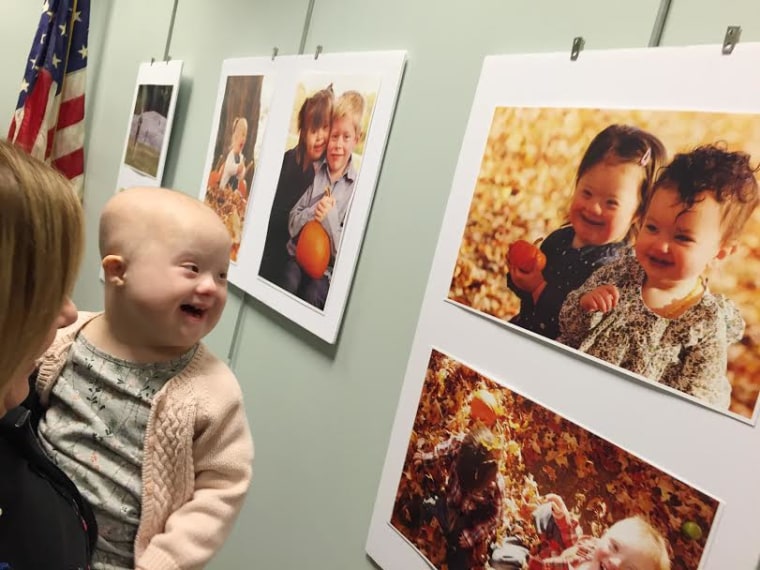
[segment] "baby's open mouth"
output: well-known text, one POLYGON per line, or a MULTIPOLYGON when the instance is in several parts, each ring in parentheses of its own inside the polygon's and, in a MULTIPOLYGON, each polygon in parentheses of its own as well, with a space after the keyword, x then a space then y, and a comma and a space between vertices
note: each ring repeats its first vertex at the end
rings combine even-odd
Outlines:
POLYGON ((656 257, 652 256, 648 256, 649 261, 655 266, 663 268, 668 267, 672 265, 672 262, 656 257))
POLYGON ((591 219, 584 215, 581 215, 581 219, 586 223, 593 226, 600 227, 604 226, 606 222, 599 220, 599 221, 591 219))
POLYGON ((179 308, 184 312, 193 316, 200 317, 205 313, 205 310, 197 307, 191 304, 184 304, 179 308))

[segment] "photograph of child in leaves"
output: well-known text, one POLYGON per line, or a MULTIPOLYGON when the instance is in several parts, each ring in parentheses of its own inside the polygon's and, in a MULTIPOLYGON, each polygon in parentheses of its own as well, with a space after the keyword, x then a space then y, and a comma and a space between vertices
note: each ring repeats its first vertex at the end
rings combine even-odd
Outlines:
POLYGON ((299 81, 288 134, 288 140, 270 213, 259 275, 266 280, 319 310, 324 309, 338 258, 344 228, 347 223, 360 169, 371 118, 380 82, 375 76, 335 75, 320 73, 306 73, 299 81))
POLYGON ((262 90, 265 77, 261 75, 243 75, 241 76, 228 76, 216 132, 216 138, 212 142, 214 150, 211 168, 207 174, 204 201, 214 209, 225 224, 232 239, 231 261, 237 261, 245 220, 249 194, 254 177, 256 154, 261 146, 257 143, 263 136, 263 129, 259 128, 266 110, 266 102, 262 102, 262 90))
POLYGON ((628 568, 639 570, 696 570, 700 564, 720 502, 613 444, 483 376, 449 356, 432 351, 406 455, 390 523, 433 567, 442 570, 617 570, 628 568))
POLYGON ((713 408, 747 418, 754 417, 760 388, 760 314, 755 282, 760 266, 760 196, 757 167, 760 160, 760 115, 674 111, 502 107, 495 110, 449 292, 449 300, 577 350, 642 379, 671 388, 713 408))

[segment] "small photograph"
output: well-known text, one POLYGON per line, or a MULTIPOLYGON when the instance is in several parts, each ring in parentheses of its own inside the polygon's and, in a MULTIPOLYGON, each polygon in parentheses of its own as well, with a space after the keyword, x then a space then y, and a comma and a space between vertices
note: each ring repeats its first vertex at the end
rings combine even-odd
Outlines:
POLYGON ((435 350, 431 354, 397 490, 390 523, 431 567, 441 570, 544 570, 561 569, 608 570, 614 569, 695 570, 701 567, 719 513, 719 501, 650 463, 486 377, 453 358, 435 350))
POLYGON ((150 85, 142 84, 138 88, 133 113, 130 125, 124 163, 135 169, 139 173, 152 177, 157 177, 165 137, 167 133, 168 119, 174 85, 150 85))
POLYGON ((232 238, 233 243, 230 259, 236 263, 241 242, 249 199, 268 110, 269 97, 265 95, 266 81, 265 75, 230 75, 222 78, 225 86, 221 108, 212 140, 213 159, 210 171, 205 176, 205 186, 204 201, 214 209, 224 222, 232 238))
POLYGON ((126 127, 122 162, 119 167, 118 177, 116 186, 120 189, 137 186, 148 187, 156 187, 161 185, 168 150, 179 87, 183 62, 178 60, 163 62, 143 63, 139 66, 133 99, 126 127))
POLYGON ((760 271, 760 195, 757 171, 760 160, 760 115, 750 114, 632 109, 496 107, 494 113, 448 295, 450 301, 546 340, 569 347, 596 361, 702 405, 749 422, 755 419, 760 388, 760 319, 756 277, 760 271))
POLYGON ((351 206, 361 169, 363 155, 380 83, 378 75, 369 76, 307 72, 297 82, 295 102, 288 127, 288 140, 270 213, 259 275, 274 285, 321 311, 327 300, 333 274, 340 259, 341 244, 344 227, 349 223, 351 206))

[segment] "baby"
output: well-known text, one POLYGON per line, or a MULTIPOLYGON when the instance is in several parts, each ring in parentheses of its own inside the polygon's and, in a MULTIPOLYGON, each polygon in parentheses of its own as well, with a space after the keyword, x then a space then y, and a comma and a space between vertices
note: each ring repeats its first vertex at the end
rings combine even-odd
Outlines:
POLYGON ((38 428, 42 445, 93 506, 100 531, 92 565, 97 569, 203 568, 225 539, 241 507, 250 482, 253 447, 239 386, 232 372, 200 342, 217 324, 226 301, 230 238, 219 218, 200 201, 168 189, 136 188, 117 193, 105 206, 100 221, 100 246, 105 283, 105 311, 99 314, 81 313, 74 324, 62 330, 40 362, 37 387, 46 410, 38 428))
POLYGON ((728 409, 730 402, 731 387, 726 377, 728 344, 741 340, 744 324, 737 307, 727 298, 709 291, 706 276, 708 269, 735 251, 739 234, 760 200, 757 183, 746 153, 728 151, 716 145, 707 145, 679 155, 662 171, 648 200, 635 247, 635 256, 626 257, 596 271, 581 288, 569 294, 560 314, 561 335, 558 341, 633 372, 686 393, 716 407, 728 409))
POLYGON ((526 561, 528 570, 670 570, 671 566, 666 540, 641 516, 632 516, 616 522, 599 538, 583 534, 577 520, 570 514, 561 497, 548 493, 545 502, 534 511, 533 516, 541 542, 536 552, 531 554, 528 550, 509 539, 493 551, 490 564, 497 570, 516 570, 524 568, 526 561))

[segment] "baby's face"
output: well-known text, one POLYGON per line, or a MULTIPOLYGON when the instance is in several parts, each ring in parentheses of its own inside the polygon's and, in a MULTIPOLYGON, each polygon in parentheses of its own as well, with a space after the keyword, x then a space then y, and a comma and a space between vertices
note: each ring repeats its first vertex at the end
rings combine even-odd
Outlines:
POLYGON ((573 246, 577 248, 591 245, 598 246, 621 241, 626 237, 639 204, 639 189, 642 178, 642 168, 636 164, 604 161, 591 167, 577 182, 570 206, 569 219, 575 233, 573 246))
POLYGON ((333 173, 342 173, 346 167, 350 158, 354 148, 358 141, 358 135, 351 117, 345 116, 333 119, 327 151, 327 161, 329 169, 333 173))
POLYGON ((696 279, 714 259, 725 257, 730 249, 723 245, 721 222, 721 206, 710 192, 699 195, 693 206, 686 211, 675 189, 664 187, 656 190, 648 207, 635 246, 636 257, 644 269, 651 285, 665 288, 696 279))
POLYGON ((601 538, 590 565, 591 570, 654 570, 655 565, 650 551, 651 547, 647 538, 643 537, 640 529, 631 519, 624 519, 611 527, 601 538))
POLYGON ((246 141, 247 135, 247 129, 239 127, 235 131, 233 139, 233 149, 237 154, 241 153, 246 141))
POLYGON ((226 229, 218 219, 211 221, 207 215, 197 217, 190 213, 186 219, 169 222, 162 235, 146 243, 128 264, 125 279, 127 300, 134 306, 134 313, 139 316, 144 334, 156 343, 188 349, 208 334, 218 322, 227 299, 227 278, 231 241, 226 229))

